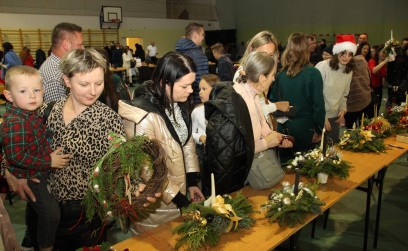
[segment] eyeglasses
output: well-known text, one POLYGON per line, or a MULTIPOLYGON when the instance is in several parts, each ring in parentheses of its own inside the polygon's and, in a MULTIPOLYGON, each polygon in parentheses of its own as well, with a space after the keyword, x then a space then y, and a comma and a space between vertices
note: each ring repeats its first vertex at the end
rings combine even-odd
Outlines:
POLYGON ((344 51, 339 54, 341 57, 349 56, 347 57, 353 57, 353 53, 351 52, 344 51))

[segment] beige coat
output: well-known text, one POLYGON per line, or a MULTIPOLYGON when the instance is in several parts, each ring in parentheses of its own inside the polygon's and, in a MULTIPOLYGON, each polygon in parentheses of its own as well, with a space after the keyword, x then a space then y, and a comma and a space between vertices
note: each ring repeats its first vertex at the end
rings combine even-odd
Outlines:
POLYGON ((120 101, 118 111, 124 122, 126 137, 132 137, 135 133, 138 135, 146 135, 150 138, 156 139, 161 142, 167 156, 166 164, 168 169, 168 184, 163 192, 160 204, 154 213, 151 213, 149 217, 137 223, 138 227, 143 227, 144 231, 169 221, 178 217, 181 214, 172 200, 179 191, 186 196, 186 173, 193 172, 199 172, 199 166, 195 148, 195 143, 191 136, 189 140, 183 147, 173 138, 169 131, 163 118, 159 115, 128 104, 120 101))

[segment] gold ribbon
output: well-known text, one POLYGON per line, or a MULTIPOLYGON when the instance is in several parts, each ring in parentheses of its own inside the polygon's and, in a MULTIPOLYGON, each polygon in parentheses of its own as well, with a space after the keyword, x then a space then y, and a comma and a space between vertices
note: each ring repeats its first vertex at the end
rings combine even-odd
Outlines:
POLYGON ((242 219, 243 218, 238 217, 230 204, 226 204, 224 203, 224 199, 219 195, 218 194, 212 204, 212 208, 219 214, 223 215, 230 220, 230 223, 226 231, 226 233, 230 232, 234 226, 234 231, 237 229, 238 225, 238 221, 242 219))

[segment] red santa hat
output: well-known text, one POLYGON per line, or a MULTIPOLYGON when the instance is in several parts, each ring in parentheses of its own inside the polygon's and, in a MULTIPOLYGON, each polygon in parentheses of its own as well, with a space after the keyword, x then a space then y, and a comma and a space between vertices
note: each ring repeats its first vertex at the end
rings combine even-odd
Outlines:
POLYGON ((357 48, 356 42, 354 38, 354 35, 337 35, 336 38, 336 42, 333 48, 333 55, 338 54, 344 51, 348 51, 353 53, 355 55, 357 48))

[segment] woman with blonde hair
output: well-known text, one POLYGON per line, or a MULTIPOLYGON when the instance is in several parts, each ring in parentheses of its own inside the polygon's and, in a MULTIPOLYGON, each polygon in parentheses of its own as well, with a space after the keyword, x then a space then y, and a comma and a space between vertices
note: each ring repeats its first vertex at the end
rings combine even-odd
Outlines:
MULTIPOLYGON (((234 83, 236 83, 239 76, 239 73, 242 69, 242 64, 246 58, 251 52, 257 51, 266 52, 269 56, 274 57, 277 62, 278 54, 279 53, 277 50, 278 46, 278 42, 275 36, 269 31, 265 30, 256 34, 248 43, 247 47, 241 60, 241 65, 236 72, 233 79, 234 83)), ((267 94, 270 89, 265 89, 260 92, 260 100, 263 113, 267 118, 269 113, 272 113, 278 110, 285 112, 289 109, 289 102, 283 101, 273 103, 266 100, 265 94, 267 94)))
POLYGON ((289 36, 287 46, 282 56, 282 62, 283 70, 277 75, 276 82, 272 87, 270 97, 271 101, 288 100, 294 107, 294 116, 278 123, 278 131, 293 136, 296 140, 292 151, 280 151, 281 159, 282 162, 293 157, 293 153, 297 151, 306 151, 314 148, 314 143, 320 142, 320 137, 324 124, 325 114, 325 110, 323 94, 323 82, 320 72, 311 65, 309 61, 308 41, 306 35, 302 33, 293 33, 289 36))

